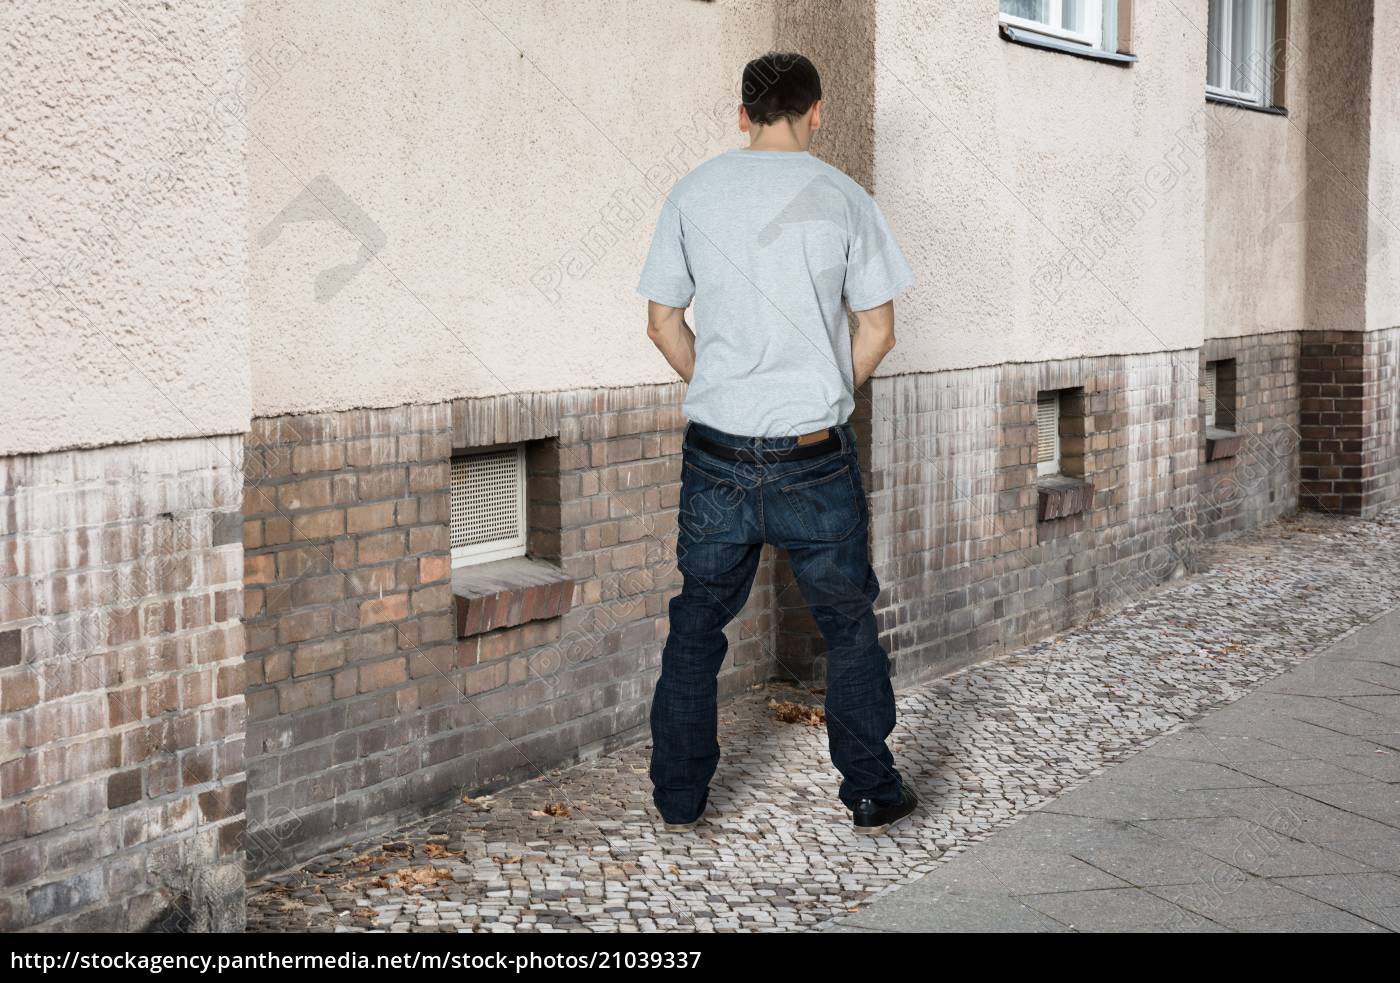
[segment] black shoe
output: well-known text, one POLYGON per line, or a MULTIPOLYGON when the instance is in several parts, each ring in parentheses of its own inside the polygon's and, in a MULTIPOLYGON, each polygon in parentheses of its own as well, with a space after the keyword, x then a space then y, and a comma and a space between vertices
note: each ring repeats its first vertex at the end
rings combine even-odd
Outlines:
POLYGON ((880 835, 912 814, 918 806, 918 800, 912 789, 906 785, 902 785, 900 798, 897 802, 881 804, 869 798, 858 800, 852 811, 855 832, 865 835, 880 835))
POLYGON ((666 819, 663 814, 662 818, 662 826, 666 832, 679 833, 692 831, 704 821, 704 817, 708 808, 708 794, 701 806, 700 813, 692 820, 680 822, 673 822, 666 819))

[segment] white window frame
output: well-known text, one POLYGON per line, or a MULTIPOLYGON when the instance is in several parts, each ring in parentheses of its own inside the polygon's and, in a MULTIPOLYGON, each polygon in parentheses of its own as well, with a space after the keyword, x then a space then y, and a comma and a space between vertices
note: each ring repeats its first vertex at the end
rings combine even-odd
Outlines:
POLYGON ((1082 32, 1063 27, 1063 9, 1062 0, 1048 0, 1047 5, 1049 16, 1047 21, 1033 20, 998 11, 1000 23, 1046 36, 1074 42, 1099 50, 1110 50, 1104 41, 1111 36, 1106 19, 1106 12, 1116 12, 1117 0, 1079 0, 1085 7, 1083 19, 1089 30, 1082 32))
POLYGON ((481 543, 451 548, 452 566, 456 568, 527 555, 527 533, 526 464, 524 444, 515 447, 453 455, 452 461, 482 453, 486 454, 514 450, 517 456, 516 485, 518 524, 513 536, 481 543))
POLYGON ((1062 413, 1061 391, 1041 391, 1037 396, 1036 429, 1036 455, 1037 477, 1058 475, 1061 471, 1061 446, 1060 429, 1062 413), (1047 462, 1039 460, 1041 404, 1053 402, 1054 409, 1053 432, 1053 458, 1047 462))
POLYGON ((1255 22, 1257 45, 1248 55, 1250 80, 1257 90, 1236 90, 1227 85, 1212 84, 1209 79, 1211 68, 1218 54, 1223 71, 1228 79, 1232 72, 1233 33, 1237 26, 1234 16, 1234 0, 1208 0, 1207 43, 1207 77, 1206 90, 1209 95, 1261 107, 1268 107, 1272 101, 1273 77, 1273 57, 1276 8, 1275 0, 1243 0, 1251 5, 1251 16, 1255 22), (1221 41, 1216 45, 1210 41, 1210 24, 1216 17, 1221 19, 1221 41))

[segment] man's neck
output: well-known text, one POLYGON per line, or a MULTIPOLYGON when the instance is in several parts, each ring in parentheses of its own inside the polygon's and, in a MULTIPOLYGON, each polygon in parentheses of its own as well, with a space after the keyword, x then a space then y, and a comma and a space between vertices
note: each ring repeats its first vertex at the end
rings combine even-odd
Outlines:
POLYGON ((752 134, 748 149, 756 151, 806 152, 810 143, 810 134, 799 134, 793 126, 772 125, 752 134))
POLYGON ((808 148, 794 143, 783 142, 761 143, 757 141, 751 141, 748 150, 754 151, 804 153, 808 148))

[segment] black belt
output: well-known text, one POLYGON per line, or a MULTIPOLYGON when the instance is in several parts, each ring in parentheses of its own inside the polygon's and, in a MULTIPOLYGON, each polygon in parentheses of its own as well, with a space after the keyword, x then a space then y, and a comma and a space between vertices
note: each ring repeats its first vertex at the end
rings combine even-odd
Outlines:
POLYGON ((798 461, 829 454, 841 450, 841 438, 833 427, 831 435, 820 441, 803 445, 795 445, 786 449, 759 449, 752 447, 731 447, 708 439, 693 431, 687 431, 685 441, 698 449, 719 458, 742 463, 757 464, 775 464, 791 461, 798 461))

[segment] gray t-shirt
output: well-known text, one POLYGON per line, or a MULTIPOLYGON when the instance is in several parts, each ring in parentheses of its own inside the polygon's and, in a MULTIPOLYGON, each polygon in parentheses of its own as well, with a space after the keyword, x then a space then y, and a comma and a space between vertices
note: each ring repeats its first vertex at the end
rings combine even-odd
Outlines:
POLYGON ((881 306, 913 283, 913 274, 878 207, 864 189, 840 170, 804 152, 731 150, 698 166, 677 183, 664 203, 638 288, 639 294, 669 307, 686 308, 693 300, 697 366, 682 410, 689 419, 735 435, 765 437, 801 434, 846 422, 854 407, 850 336, 844 302, 855 312, 881 306))

